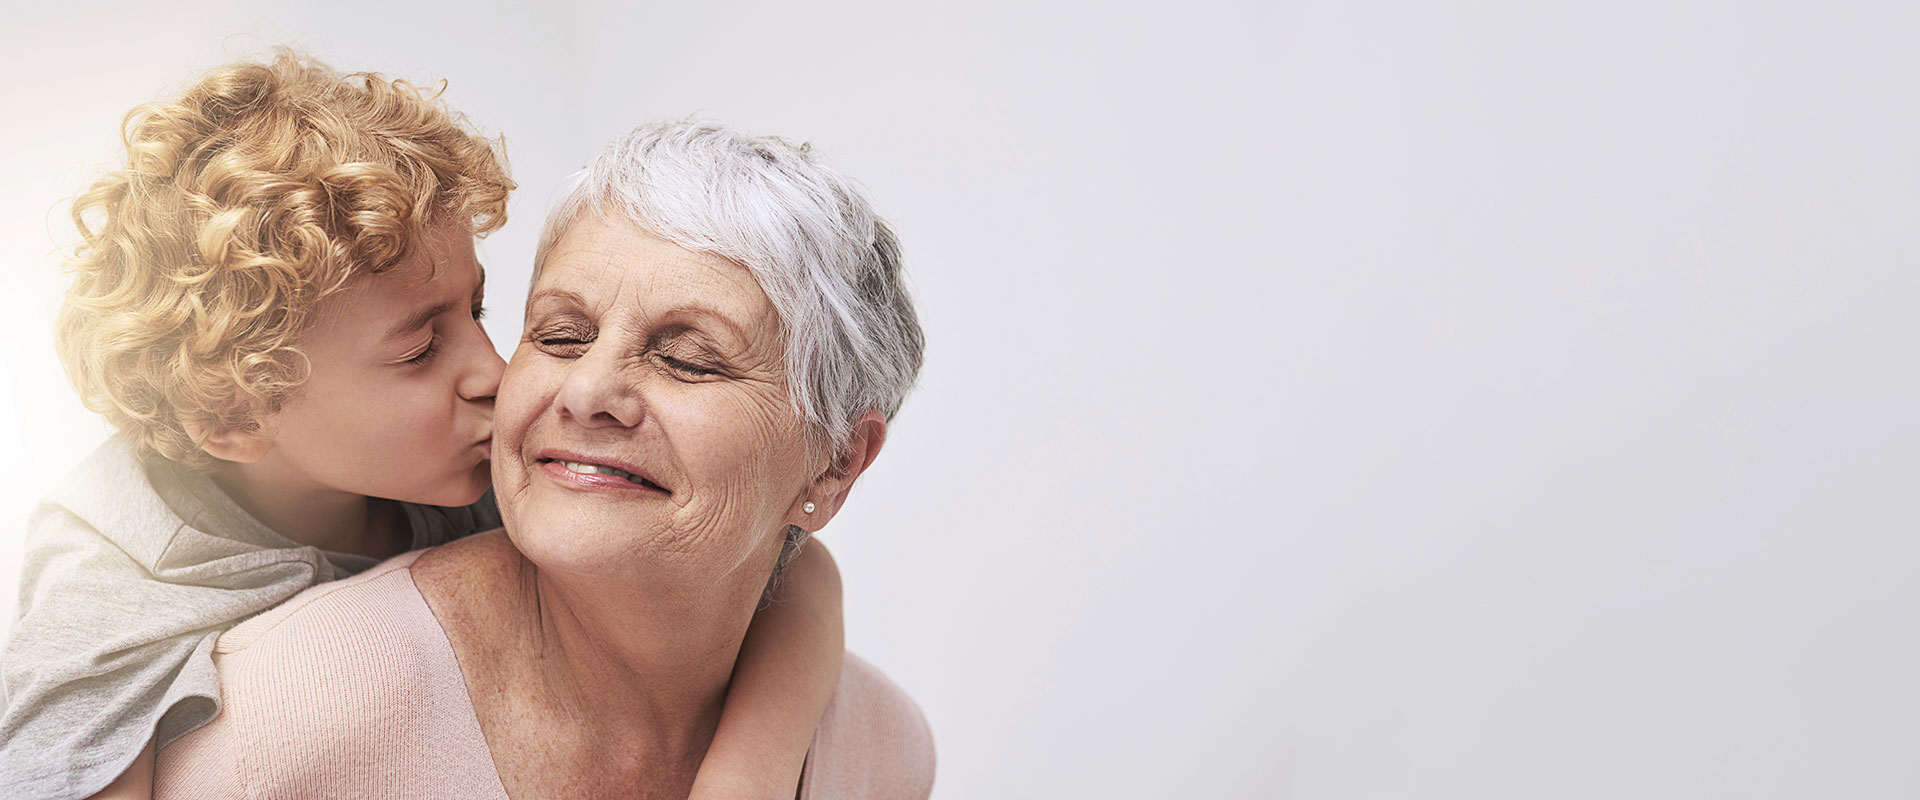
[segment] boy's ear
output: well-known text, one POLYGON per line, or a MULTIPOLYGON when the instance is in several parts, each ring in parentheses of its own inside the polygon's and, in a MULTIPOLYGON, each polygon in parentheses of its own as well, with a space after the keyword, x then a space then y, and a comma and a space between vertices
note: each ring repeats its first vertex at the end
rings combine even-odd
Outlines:
POLYGON ((816 477, 795 509, 789 522, 811 532, 823 528, 840 510, 854 482, 873 463, 884 444, 887 425, 884 417, 877 410, 869 410, 855 422, 845 457, 829 464, 825 471, 816 477))
POLYGON ((207 454, 219 460, 237 463, 255 463, 262 459, 272 447, 272 436, 264 419, 250 428, 234 428, 213 420, 183 420, 184 428, 193 441, 207 454))

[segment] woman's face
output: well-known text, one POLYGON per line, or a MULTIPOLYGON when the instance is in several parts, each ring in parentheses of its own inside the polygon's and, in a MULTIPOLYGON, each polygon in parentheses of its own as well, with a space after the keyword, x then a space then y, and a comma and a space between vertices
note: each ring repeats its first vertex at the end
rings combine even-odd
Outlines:
POLYGON ((551 251, 529 301, 524 333, 507 369, 498 398, 493 477, 509 532, 518 548, 542 568, 577 573, 623 573, 636 564, 691 569, 690 578, 719 581, 727 574, 762 583, 771 569, 786 525, 800 521, 811 474, 803 426, 788 403, 777 312, 746 268, 719 256, 689 251, 622 221, 589 216, 572 225, 551 251))

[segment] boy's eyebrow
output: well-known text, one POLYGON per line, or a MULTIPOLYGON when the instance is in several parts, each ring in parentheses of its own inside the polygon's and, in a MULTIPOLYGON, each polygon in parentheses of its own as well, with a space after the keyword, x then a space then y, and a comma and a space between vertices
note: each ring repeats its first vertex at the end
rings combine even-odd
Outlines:
POLYGON ((399 338, 418 330, 425 326, 435 318, 451 309, 453 304, 444 302, 416 313, 410 316, 394 327, 383 337, 383 341, 399 338))
MULTIPOLYGON (((451 309, 454 305, 449 302, 443 302, 412 315, 391 329, 382 341, 400 338, 422 328, 435 318, 451 309)), ((473 294, 476 298, 483 295, 485 284, 485 266, 475 265, 479 267, 480 277, 473 294)))

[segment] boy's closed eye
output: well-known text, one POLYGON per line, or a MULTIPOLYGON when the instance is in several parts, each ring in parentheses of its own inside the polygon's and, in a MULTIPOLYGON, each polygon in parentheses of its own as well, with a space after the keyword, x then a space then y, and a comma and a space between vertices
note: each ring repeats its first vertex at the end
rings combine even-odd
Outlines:
POLYGON ((416 354, 406 359, 406 363, 414 365, 422 365, 430 363, 439 350, 440 340, 438 336, 431 337, 426 346, 416 354))
MULTIPOLYGON (((441 338, 436 334, 429 338, 427 342, 409 355, 402 359, 403 363, 411 365, 424 365, 431 362, 440 350, 441 338)), ((470 309, 470 319, 475 322, 483 320, 486 314, 486 310, 483 304, 477 301, 470 309)))

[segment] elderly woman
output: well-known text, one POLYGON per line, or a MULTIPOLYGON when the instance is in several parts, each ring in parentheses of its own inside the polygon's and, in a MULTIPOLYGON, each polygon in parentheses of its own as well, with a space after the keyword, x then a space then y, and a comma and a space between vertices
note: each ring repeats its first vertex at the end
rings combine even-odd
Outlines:
MULTIPOLYGON (((840 510, 854 481, 872 464, 920 363, 921 335, 901 278, 897 242, 857 188, 802 148, 698 122, 644 126, 613 144, 559 203, 542 237, 524 332, 498 392, 492 469, 506 529, 396 558, 353 579, 318 587, 224 634, 217 647, 226 713, 160 753, 156 792, 164 796, 685 797, 715 728, 745 630, 781 564, 840 510)), ((796 789, 799 797, 926 797, 933 777, 930 734, 914 704, 873 668, 849 655, 796 789)))

